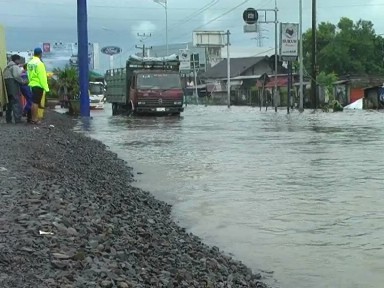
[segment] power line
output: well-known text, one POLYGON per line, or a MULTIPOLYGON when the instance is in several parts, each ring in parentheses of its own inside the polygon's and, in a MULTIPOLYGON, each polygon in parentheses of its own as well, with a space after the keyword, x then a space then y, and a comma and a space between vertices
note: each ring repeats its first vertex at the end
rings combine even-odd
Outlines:
MULTIPOLYGON (((145 11, 152 10, 157 10, 159 9, 155 7, 151 7, 145 6, 147 7, 129 6, 109 5, 89 4, 89 8, 107 8, 121 10, 129 9, 130 10, 141 10, 145 11)), ((41 4, 45 6, 45 7, 50 6, 64 6, 68 7, 68 4, 56 3, 47 3, 46 1, 40 2, 35 3, 37 2, 34 0, 32 0, 28 3, 35 4, 33 5, 41 4)), ((169 7, 168 10, 186 11, 190 11, 196 9, 196 7, 169 7)), ((0 3, 4 3, 9 4, 9 0, 0 0, 0 3)), ((28 0, 24 0, 23 3, 12 3, 15 4, 19 4, 24 6, 28 0)), ((215 10, 224 10, 229 9, 225 7, 221 7, 223 8, 218 8, 215 10)), ((203 9, 206 6, 210 4, 206 4, 201 8, 199 8, 199 10, 203 9)), ((219 0, 214 0, 210 2, 217 2, 221 0, 219 0)))
POLYGON ((251 0, 244 0, 244 1, 232 8, 220 15, 214 18, 200 26, 194 29, 197 30, 203 28, 205 26, 209 25, 209 24, 214 22, 226 15, 234 11, 238 8, 250 1, 251 0))
MULTIPOLYGON (((122 10, 120 9, 139 10, 147 11, 150 10, 156 10, 159 8, 146 6, 145 7, 118 5, 94 4, 90 3, 88 8, 106 8, 115 9, 122 10)), ((24 0, 18 3, 16 1, 12 4, 18 4, 24 6, 29 3, 35 5, 41 4, 45 6, 45 7, 50 6, 68 6, 68 4, 60 3, 50 3, 45 0, 44 1, 28 0, 24 0)), ((373 7, 377 7, 384 6, 384 3, 367 3, 348 3, 348 7, 366 7, 368 6, 373 7)), ((330 4, 332 5, 319 5, 318 9, 319 8, 323 9, 332 8, 344 8, 347 6, 340 4, 334 4, 336 5, 330 4)), ((190 11, 196 8, 194 7, 169 7, 168 10, 190 11)), ((216 8, 216 11, 223 10, 227 10, 231 7, 223 7, 221 8, 216 8)), ((0 0, 0 3, 10 4, 10 0, 0 0)), ((296 7, 292 7, 291 9, 296 9, 296 7)))
MULTIPOLYGON (((193 30, 197 30, 202 28, 207 25, 216 21, 224 16, 229 14, 230 13, 234 11, 238 8, 250 1, 251 0, 244 0, 244 1, 230 9, 218 16, 204 24, 199 26, 193 30)), ((185 33, 181 34, 179 35, 181 36, 177 36, 173 38, 173 39, 177 38, 178 39, 185 36, 185 33)))
MULTIPOLYGON (((197 27, 192 30, 198 30, 212 23, 217 21, 221 18, 231 13, 243 5, 250 1, 251 0, 244 0, 244 1, 228 10, 225 12, 212 19, 206 23, 203 24, 198 27, 197 27)), ((172 38, 173 40, 178 39, 185 36, 185 33, 172 38)), ((259 3, 258 7, 261 8, 269 3, 265 2, 264 3, 264 4, 259 3)))
MULTIPOLYGON (((145 20, 146 19, 140 18, 128 18, 130 19, 125 18, 107 17, 93 16, 89 16, 88 19, 91 20, 106 20, 112 22, 120 21, 129 22, 136 22, 145 20)), ((0 16, 19 17, 24 19, 33 18, 37 18, 41 19, 42 17, 41 15, 40 15, 19 14, 2 12, 0 16)), ((73 22, 74 16, 69 15, 67 16, 63 16, 47 15, 43 17, 46 19, 65 19, 72 20, 73 22)), ((189 18, 187 17, 188 18, 176 19, 173 20, 178 22, 173 25, 176 29, 176 27, 180 28, 180 26, 176 24, 181 24, 191 22, 191 21, 193 17, 192 16, 189 20, 185 20, 189 18)), ((164 22, 164 20, 162 19, 151 19, 150 22, 164 22)), ((192 21, 198 22, 201 20, 194 20, 192 21)))
MULTIPOLYGON (((191 14, 182 20, 171 26, 171 28, 168 28, 168 32, 176 29, 180 29, 180 25, 184 25, 192 20, 193 18, 198 16, 202 14, 210 8, 216 5, 220 0, 212 0, 211 2, 205 5, 201 8, 191 14)), ((160 35, 156 35, 154 38, 156 39, 160 37, 160 35)))

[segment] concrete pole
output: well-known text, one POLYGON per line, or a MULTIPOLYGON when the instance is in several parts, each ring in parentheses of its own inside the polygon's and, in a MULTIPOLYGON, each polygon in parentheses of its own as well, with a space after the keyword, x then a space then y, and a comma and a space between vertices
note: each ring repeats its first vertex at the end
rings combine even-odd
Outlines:
POLYGON ((277 82, 278 76, 277 78, 278 68, 278 19, 277 14, 278 10, 277 5, 277 0, 275 0, 275 75, 274 96, 274 100, 275 112, 277 112, 277 82))
POLYGON ((317 34, 316 5, 316 0, 312 0, 312 78, 311 82, 312 98, 312 105, 315 110, 318 108, 317 89, 317 37, 316 33, 317 34))
POLYGON ((227 36, 227 74, 227 100, 228 108, 230 108, 231 104, 231 80, 230 82, 231 77, 231 73, 230 54, 230 32, 228 29, 226 34, 227 36))
POLYGON ((87 17, 87 0, 77 0, 77 19, 78 41, 78 53, 79 73, 80 95, 80 113, 82 117, 90 117, 90 112, 89 87, 89 74, 88 51, 88 40, 87 17))
POLYGON ((192 56, 193 54, 193 62, 194 78, 194 89, 195 87, 194 91, 196 99, 196 104, 199 105, 199 100, 197 84, 197 75, 196 64, 195 59, 196 61, 195 55, 197 54, 193 53, 192 56))
POLYGON ((154 2, 159 4, 164 7, 165 11, 165 23, 166 43, 166 56, 170 56, 167 54, 169 53, 168 40, 168 0, 153 0, 154 2))
POLYGON ((288 61, 288 93, 287 100, 288 98, 287 105, 287 114, 290 114, 291 99, 292 81, 292 62, 290 61, 288 61))
POLYGON ((109 58, 110 62, 110 69, 113 69, 114 67, 114 56, 112 55, 110 55, 110 60, 109 58))
POLYGON ((304 81, 303 78, 304 71, 303 66, 303 27, 303 5, 302 0, 299 0, 299 30, 300 40, 299 55, 300 73, 299 71, 300 76, 300 80, 299 95, 300 99, 299 106, 299 111, 302 112, 304 111, 303 102, 304 93, 303 84, 304 81))

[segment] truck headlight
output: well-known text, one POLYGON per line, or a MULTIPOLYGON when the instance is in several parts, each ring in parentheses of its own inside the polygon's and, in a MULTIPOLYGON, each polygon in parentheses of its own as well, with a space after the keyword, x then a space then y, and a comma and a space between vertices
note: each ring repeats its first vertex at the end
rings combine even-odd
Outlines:
POLYGON ((138 102, 138 105, 145 105, 145 102, 138 102))
POLYGON ((174 102, 174 105, 181 105, 183 103, 181 101, 178 101, 174 102))

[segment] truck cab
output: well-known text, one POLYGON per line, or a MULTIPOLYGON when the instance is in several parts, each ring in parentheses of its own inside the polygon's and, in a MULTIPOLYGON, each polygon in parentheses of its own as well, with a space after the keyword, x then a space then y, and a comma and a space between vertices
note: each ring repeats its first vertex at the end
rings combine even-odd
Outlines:
POLYGON ((112 112, 114 116, 125 112, 139 114, 155 114, 178 115, 184 110, 183 105, 183 91, 179 71, 179 63, 176 54, 174 58, 142 58, 135 56, 131 56, 127 63, 125 68, 115 69, 108 70, 106 76, 107 87, 106 92, 106 100, 112 104, 112 112))
POLYGON ((90 108, 91 110, 95 110, 104 109, 105 87, 104 83, 102 82, 96 82, 93 81, 89 82, 89 90, 90 104, 90 108))

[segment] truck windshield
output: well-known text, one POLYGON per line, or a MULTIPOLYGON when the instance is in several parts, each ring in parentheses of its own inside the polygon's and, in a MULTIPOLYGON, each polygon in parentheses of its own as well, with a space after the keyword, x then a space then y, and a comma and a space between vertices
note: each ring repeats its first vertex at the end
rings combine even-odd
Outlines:
POLYGON ((89 88, 91 95, 99 95, 104 93, 104 88, 102 84, 97 84, 89 83, 89 88))
POLYGON ((165 73, 161 73, 155 74, 149 73, 147 74, 138 74, 137 87, 140 89, 166 89, 181 88, 180 78, 179 74, 174 73, 170 74, 165 73))

